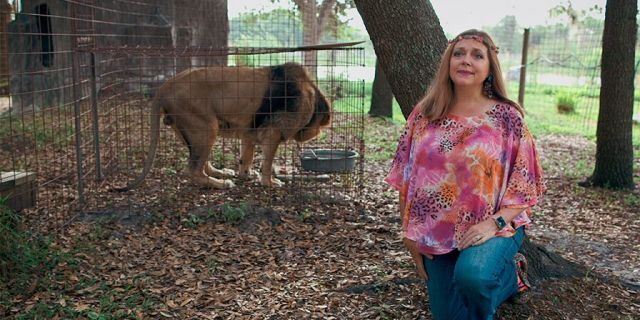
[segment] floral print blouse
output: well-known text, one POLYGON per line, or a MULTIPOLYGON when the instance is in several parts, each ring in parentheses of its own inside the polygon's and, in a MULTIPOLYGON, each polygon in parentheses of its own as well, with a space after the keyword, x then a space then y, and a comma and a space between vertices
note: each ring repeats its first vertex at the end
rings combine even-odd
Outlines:
POLYGON ((526 208, 504 229, 498 232, 498 236, 511 237, 519 226, 530 226, 531 209, 545 190, 541 169, 533 138, 517 109, 506 103, 498 103, 490 110, 478 116, 466 117, 451 115, 439 120, 428 121, 416 107, 409 117, 399 141, 396 154, 385 182, 400 191, 400 197, 404 200, 403 227, 405 237, 416 241, 421 252, 429 254, 445 254, 455 249, 465 233, 470 227, 490 217, 502 208, 526 208))

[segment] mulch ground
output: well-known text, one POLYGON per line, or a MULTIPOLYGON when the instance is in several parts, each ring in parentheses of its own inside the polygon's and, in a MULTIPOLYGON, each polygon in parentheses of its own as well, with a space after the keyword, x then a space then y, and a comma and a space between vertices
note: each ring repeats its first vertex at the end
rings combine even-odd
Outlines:
MULTIPOLYGON (((234 191, 218 194, 214 191, 204 191, 177 180, 149 182, 145 190, 132 192, 125 196, 104 192, 103 197, 126 197, 126 207, 120 204, 81 214, 52 245, 69 256, 71 262, 61 262, 55 268, 55 277, 31 295, 16 297, 0 314, 11 317, 30 312, 45 305, 58 311, 51 318, 66 318, 64 309, 76 311, 80 318, 209 319, 307 319, 430 319, 428 299, 398 236, 400 229, 397 208, 397 194, 381 182, 390 161, 367 161, 365 173, 366 185, 356 198, 329 202, 313 199, 293 208, 280 198, 259 187, 244 210, 247 214, 233 219, 223 213, 222 203, 236 199, 234 191), (270 199, 262 202, 261 195, 270 199)), ((499 313, 500 319, 636 319, 640 317, 640 293, 632 286, 640 284, 640 191, 615 192, 599 189, 584 189, 575 185, 584 178, 574 173, 578 160, 593 162, 594 143, 581 138, 545 135, 537 140, 548 178, 549 191, 536 210, 535 226, 530 233, 531 239, 605 276, 549 280, 536 287, 530 300, 523 305, 504 304, 499 313)), ((366 126, 379 126, 379 132, 395 142, 401 128, 370 118, 366 126)), ((640 168, 640 159, 636 159, 635 169, 640 168)), ((376 145, 367 145, 375 153, 376 145)))

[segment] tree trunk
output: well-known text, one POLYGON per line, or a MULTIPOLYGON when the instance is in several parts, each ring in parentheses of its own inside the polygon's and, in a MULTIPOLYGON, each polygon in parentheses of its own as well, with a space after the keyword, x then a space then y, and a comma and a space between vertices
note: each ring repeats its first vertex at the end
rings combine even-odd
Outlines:
MULTIPOLYGON (((318 44, 319 39, 318 36, 317 11, 315 0, 307 0, 302 7, 300 7, 302 15, 303 29, 303 45, 308 46, 318 44)), ((317 51, 306 51, 303 53, 304 57, 304 64, 313 79, 316 79, 317 51)))
MULTIPOLYGON (((336 4, 336 0, 323 0, 319 7, 316 0, 293 0, 302 15, 303 33, 303 46, 309 46, 319 44, 320 40, 328 22, 330 15, 336 4)), ((311 77, 315 80, 317 71, 317 51, 313 50, 304 52, 304 64, 311 77)))
POLYGON ((196 15, 196 21, 192 24, 194 32, 193 45, 202 48, 206 52, 214 53, 203 57, 196 57, 200 63, 208 66, 213 65, 222 66, 226 66, 228 62, 228 57, 225 50, 228 48, 229 26, 227 0, 207 0, 205 1, 200 1, 201 6, 196 15))
POLYGON ((187 68, 217 65, 227 65, 228 56, 223 53, 228 47, 229 24, 228 15, 227 0, 209 0, 201 1, 194 5, 191 0, 179 0, 170 2, 173 7, 172 10, 173 20, 172 33, 174 46, 178 48, 191 47, 198 47, 204 54, 199 56, 195 56, 190 58, 178 58, 176 62, 177 73, 187 68))
MULTIPOLYGON (((427 85, 435 75, 440 56, 446 43, 444 34, 429 2, 425 1, 405 0, 394 1, 392 5, 385 1, 379 0, 355 0, 356 5, 374 45, 378 57, 395 95, 401 106, 406 119, 416 101, 424 94, 427 85)), ((537 283, 547 278, 579 275, 584 274, 584 269, 555 254, 548 252, 545 248, 535 244, 526 239, 521 250, 527 258, 530 266, 530 277, 532 282, 537 283)), ((635 45, 635 41, 630 41, 631 45, 635 45)))
POLYGON ((370 35, 374 48, 388 81, 405 117, 409 115, 414 106, 425 93, 430 81, 436 74, 441 55, 445 48, 447 41, 434 10, 429 1, 423 0, 396 0, 392 2, 381 0, 355 0, 356 6, 370 35))
POLYGON ((595 169, 590 181, 592 185, 620 189, 630 189, 634 188, 633 174, 632 119, 633 113, 634 75, 634 66, 637 25, 636 21, 637 7, 637 0, 608 0, 606 6, 602 48, 600 107, 597 128, 597 144, 595 169))
POLYGON ((376 60, 375 75, 373 83, 371 103, 369 114, 373 116, 392 117, 393 94, 390 86, 382 69, 378 60, 376 60))
POLYGON ((587 272, 586 268, 563 258, 557 254, 549 251, 545 248, 530 241, 528 237, 526 237, 520 250, 526 257, 529 265, 528 276, 532 283, 535 285, 539 284, 542 280, 552 278, 581 277, 585 275, 587 272))

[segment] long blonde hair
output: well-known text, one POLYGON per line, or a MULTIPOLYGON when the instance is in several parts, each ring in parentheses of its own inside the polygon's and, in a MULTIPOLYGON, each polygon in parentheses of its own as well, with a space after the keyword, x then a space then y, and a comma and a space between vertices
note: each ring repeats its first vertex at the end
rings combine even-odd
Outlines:
POLYGON ((452 107, 454 95, 454 88, 449 72, 450 62, 455 44, 459 39, 467 37, 477 37, 478 40, 481 39, 483 44, 487 47, 490 69, 489 74, 493 76, 492 86, 493 96, 496 100, 507 103, 513 106, 524 116, 524 112, 521 106, 507 97, 507 93, 503 78, 501 69, 497 55, 497 48, 492 39, 486 32, 474 29, 470 29, 461 33, 457 36, 448 45, 442 56, 437 73, 425 95, 418 103, 417 106, 425 117, 430 120, 441 119, 447 115, 452 107))

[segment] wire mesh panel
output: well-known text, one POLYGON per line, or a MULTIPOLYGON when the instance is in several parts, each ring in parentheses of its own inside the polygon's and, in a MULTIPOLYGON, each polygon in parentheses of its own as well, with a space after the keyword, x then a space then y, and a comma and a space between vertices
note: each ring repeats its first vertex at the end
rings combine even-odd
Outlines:
MULTIPOLYGON (((11 203, 17 199, 29 198, 31 193, 37 194, 37 202, 43 221, 56 223, 60 222, 63 213, 73 209, 73 205, 78 198, 78 164, 75 150, 76 108, 81 98, 81 92, 74 91, 73 60, 73 50, 70 37, 70 25, 72 21, 66 13, 68 9, 62 2, 21 1, 21 10, 14 12, 12 7, 3 7, 0 16, 9 17, 9 24, 3 25, 2 36, 7 45, 2 52, 3 60, 8 60, 8 69, 2 69, 3 86, 7 96, 3 97, 0 118, 0 170, 3 174, 2 181, 3 188, 2 195, 11 203), (27 187, 23 185, 19 177, 24 174, 29 177, 27 187)), ((32 207, 36 202, 32 202, 16 209, 32 207)))
POLYGON ((4 112, 0 113, 1 171, 13 174, 32 173, 27 181, 36 181, 38 203, 33 212, 45 222, 60 225, 68 221, 76 210, 96 210, 116 206, 132 210, 150 205, 162 207, 180 197, 195 204, 222 203, 230 199, 276 205, 302 203, 311 198, 351 200, 361 185, 364 162, 363 122, 364 82, 357 75, 363 64, 363 50, 346 46, 325 46, 295 48, 305 44, 301 17, 297 11, 272 13, 273 17, 256 23, 236 18, 229 21, 223 1, 131 1, 119 0, 25 1, 13 8, 8 7, 1 13, 11 21, 2 34, 7 40, 7 58, 10 68, 1 74, 9 94, 4 112), (144 181, 130 192, 113 192, 139 176, 150 154, 150 143, 157 131, 157 146, 154 161, 144 181), (161 119, 158 127, 151 126, 152 119, 161 119), (235 170, 219 173, 212 168, 235 170), (326 168, 327 163, 338 166, 326 168))
POLYGON ((533 108, 546 106, 549 113, 556 114, 558 119, 565 117, 572 118, 568 121, 563 121, 563 125, 572 124, 574 129, 592 136, 595 134, 598 112, 600 85, 600 63, 603 25, 601 23, 578 29, 572 26, 561 27, 557 26, 535 28, 531 30, 525 104, 533 108))
MULTIPOLYGON (((489 29, 500 50, 499 55, 504 76, 506 80, 510 97, 515 100, 520 89, 524 90, 524 107, 530 120, 528 122, 534 133, 548 132, 595 137, 599 111, 602 43, 604 20, 596 17, 586 16, 571 23, 558 23, 535 26, 529 29, 529 38, 528 43, 525 81, 522 89, 519 83, 522 68, 523 30, 518 27, 514 16, 506 16, 495 26, 489 29)), ((634 94, 634 123, 640 123, 640 95, 634 94)), ((634 125, 633 133, 634 137, 640 132, 634 125)), ((636 76, 634 82, 638 83, 640 78, 636 76)))
MULTIPOLYGON (((142 172, 153 132, 150 126, 151 108, 161 103, 163 115, 153 170, 147 175, 141 192, 158 191, 183 186, 212 188, 206 191, 195 189, 199 193, 211 194, 214 198, 232 192, 236 201, 248 197, 263 204, 272 202, 275 194, 288 194, 296 201, 305 201, 304 192, 310 196, 347 197, 359 189, 363 167, 363 81, 353 81, 350 70, 359 67, 353 62, 362 59, 362 49, 341 48, 318 52, 317 79, 311 79, 306 67, 294 63, 302 63, 304 52, 297 51, 262 54, 251 52, 252 65, 221 66, 198 64, 176 73, 176 61, 185 57, 203 57, 212 58, 221 53, 184 49, 180 51, 150 49, 126 51, 121 49, 103 50, 98 54, 105 61, 135 61, 137 57, 144 57, 146 67, 138 67, 137 75, 122 79, 116 72, 99 76, 102 85, 107 88, 97 95, 100 102, 101 166, 106 178, 94 198, 106 204, 113 203, 99 198, 103 191, 123 186, 134 179, 142 172), (233 176, 212 174, 205 159, 214 167, 234 170, 233 176), (243 180, 239 171, 255 154, 255 158, 243 180), (338 167, 318 168, 313 165, 333 165, 338 167), (273 149, 277 150, 271 161, 268 153, 273 149), (265 161, 274 166, 263 170, 265 161), (286 63, 294 68, 283 67, 286 63), (146 74, 155 74, 153 79, 146 74), (342 153, 348 156, 341 160, 342 153)), ((235 56, 250 54, 237 52, 228 56, 235 61, 235 56)))
MULTIPOLYGON (((598 113, 600 82, 600 64, 602 33, 603 27, 602 22, 591 19, 588 23, 577 25, 561 25, 537 26, 530 29, 527 53, 526 76, 524 98, 524 108, 535 118, 532 124, 542 126, 555 132, 582 134, 594 136, 598 113)), ((500 56, 504 75, 507 82, 510 96, 515 100, 518 96, 521 66, 523 34, 521 30, 516 30, 512 20, 505 18, 494 32, 497 44, 500 48, 500 56)))

